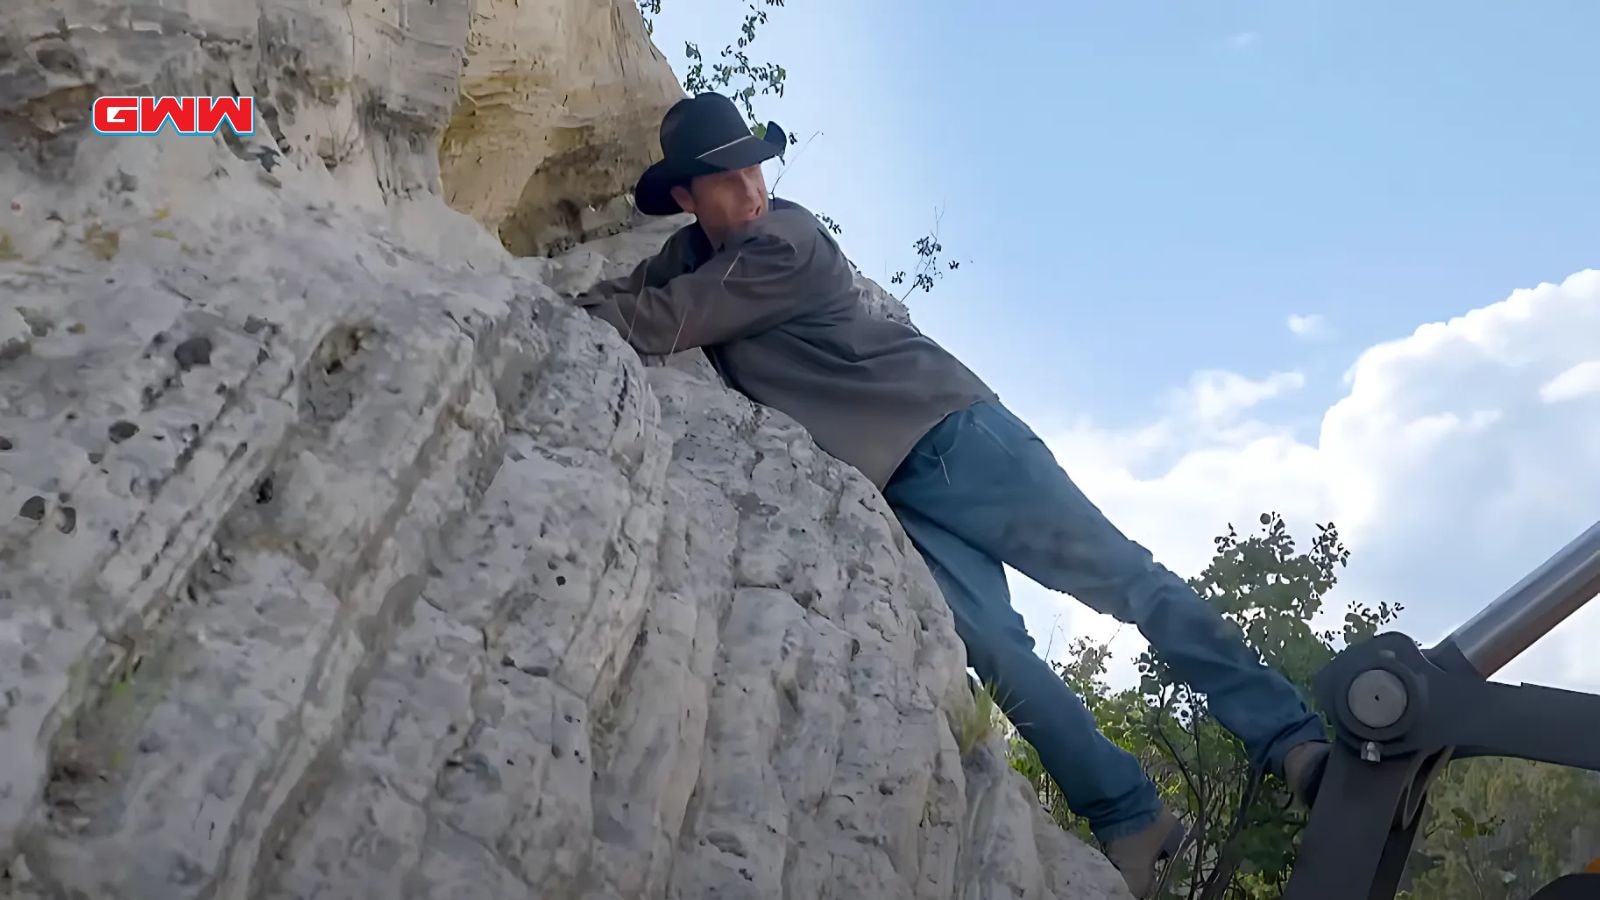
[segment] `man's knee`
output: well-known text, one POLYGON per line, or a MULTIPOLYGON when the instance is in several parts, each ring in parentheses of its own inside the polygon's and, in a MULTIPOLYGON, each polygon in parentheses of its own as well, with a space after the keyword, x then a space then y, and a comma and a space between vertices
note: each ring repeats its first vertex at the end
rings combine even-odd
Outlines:
POLYGON ((999 677, 1013 657, 1020 654, 1033 655, 1035 644, 1021 617, 1007 606, 1006 615, 957 616, 957 632, 967 649, 969 661, 982 677, 999 677))

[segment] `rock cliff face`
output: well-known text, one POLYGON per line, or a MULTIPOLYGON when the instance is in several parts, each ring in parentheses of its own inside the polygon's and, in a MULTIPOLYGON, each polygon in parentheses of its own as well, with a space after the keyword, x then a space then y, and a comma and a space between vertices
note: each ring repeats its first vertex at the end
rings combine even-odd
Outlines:
POLYGON ((638 172, 659 156, 658 132, 661 116, 683 93, 664 58, 644 36, 644 25, 635 3, 588 0, 479 0, 474 4, 458 104, 439 147, 445 196, 452 207, 472 215, 517 255, 543 254, 581 239, 614 232, 626 222, 631 209, 631 189, 638 172))
POLYGON ((436 149, 452 115, 470 23, 466 0, 357 0, 352 4, 204 0, 144 6, 88 0, 20 0, 0 29, 0 271, 0 898, 579 898, 1099 898, 1125 895, 1108 863, 1046 821, 990 733, 976 740, 960 647, 938 592, 877 492, 857 473, 820 452, 796 423, 718 386, 692 353, 646 365, 608 327, 571 308, 562 296, 647 254, 676 222, 661 222, 548 259, 513 259, 482 226, 442 202, 436 149), (83 127, 90 96, 116 93, 255 94, 262 108, 251 138, 100 138, 83 127))

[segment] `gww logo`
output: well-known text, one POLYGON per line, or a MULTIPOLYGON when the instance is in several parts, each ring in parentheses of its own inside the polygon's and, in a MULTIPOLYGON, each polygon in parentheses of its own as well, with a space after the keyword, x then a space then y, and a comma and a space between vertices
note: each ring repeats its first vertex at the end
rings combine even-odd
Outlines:
POLYGON ((152 135, 160 133, 169 124, 174 133, 186 135, 208 135, 216 133, 224 122, 237 135, 246 136, 254 133, 254 97, 162 96, 103 96, 95 99, 92 109, 92 126, 97 133, 113 135, 152 135))

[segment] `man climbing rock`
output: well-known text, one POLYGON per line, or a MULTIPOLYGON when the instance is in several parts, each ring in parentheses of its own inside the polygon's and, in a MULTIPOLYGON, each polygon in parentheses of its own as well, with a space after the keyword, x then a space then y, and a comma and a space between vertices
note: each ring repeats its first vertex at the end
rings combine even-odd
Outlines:
POLYGON ((634 191, 637 208, 651 216, 691 212, 696 218, 626 277, 599 284, 576 302, 612 325, 642 354, 662 354, 702 347, 722 377, 756 402, 783 411, 805 426, 823 450, 856 467, 879 487, 932 572, 949 606, 972 668, 995 689, 1000 707, 1037 752, 1074 812, 1084 816, 1137 897, 1148 897, 1185 833, 1135 759, 1103 737, 1083 703, 1038 655, 1021 617, 1011 606, 1004 565, 1137 628, 1180 677, 1207 696, 1216 718, 1243 741, 1257 767, 1284 777, 1301 801, 1309 804, 1328 754, 1322 724, 1287 680, 1260 664, 1237 630, 1141 546, 1123 535, 1076 487, 1041 440, 969 369, 916 329, 868 314, 845 255, 814 216, 800 205, 768 195, 760 164, 782 153, 788 138, 774 123, 758 138, 727 97, 708 92, 679 102, 664 116, 660 136, 664 159, 645 170, 634 191))

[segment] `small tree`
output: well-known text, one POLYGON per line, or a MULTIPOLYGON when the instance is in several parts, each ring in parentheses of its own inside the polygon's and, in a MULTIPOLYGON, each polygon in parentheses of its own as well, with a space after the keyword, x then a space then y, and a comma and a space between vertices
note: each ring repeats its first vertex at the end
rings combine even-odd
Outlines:
MULTIPOLYGON (((929 233, 918 239, 913 245, 918 260, 910 273, 910 284, 899 298, 903 303, 912 292, 919 289, 926 293, 931 291, 936 281, 942 278, 947 270, 953 271, 959 268, 959 261, 952 259, 940 259, 944 249, 939 237, 939 229, 942 218, 942 211, 936 211, 934 224, 929 233)), ((899 270, 890 277, 890 284, 901 285, 908 281, 908 273, 904 270, 899 270)))
POLYGON ((1582 870, 1600 851, 1600 776, 1586 771, 1530 761, 1489 757, 1452 762, 1430 788, 1430 814, 1421 840, 1410 861, 1404 897, 1414 900, 1527 900, 1535 891, 1558 876, 1582 870))
MULTIPOLYGON (((763 126, 756 115, 753 101, 758 94, 782 96, 788 72, 783 66, 774 62, 752 61, 749 52, 760 28, 769 22, 768 8, 784 6, 786 0, 760 0, 743 4, 747 10, 740 24, 740 37, 723 47, 716 61, 710 63, 709 74, 704 54, 697 43, 685 41, 684 56, 689 65, 685 75, 683 87, 690 95, 713 91, 725 93, 741 105, 751 126, 759 131, 763 126)), ((645 19, 647 32, 653 35, 654 17, 661 13, 663 0, 636 0, 645 19)))

